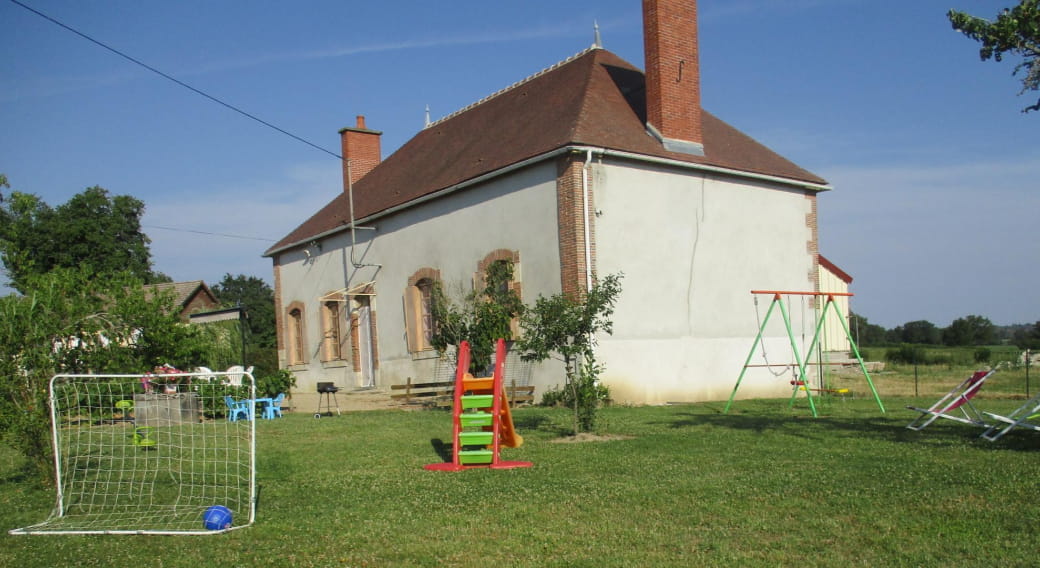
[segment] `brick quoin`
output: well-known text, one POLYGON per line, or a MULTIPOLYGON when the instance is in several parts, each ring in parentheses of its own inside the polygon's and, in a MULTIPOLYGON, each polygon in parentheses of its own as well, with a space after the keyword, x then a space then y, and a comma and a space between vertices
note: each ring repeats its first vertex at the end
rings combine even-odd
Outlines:
POLYGON ((343 161, 343 191, 347 192, 350 184, 355 183, 380 163, 381 159, 381 136, 382 132, 370 130, 366 128, 364 116, 358 115, 356 119, 356 126, 340 129, 343 161))
MULTIPOLYGON (((580 294, 587 291, 585 249, 585 219, 582 196, 582 169, 586 166, 581 155, 570 155, 560 159, 557 164, 558 237, 561 268, 561 289, 564 294, 580 294)), ((593 210, 591 199, 591 177, 589 183, 589 211, 593 210)), ((594 243, 594 225, 590 225, 590 242, 594 243)), ((594 248, 592 261, 594 266, 594 248)))
POLYGON ((285 347, 286 349, 285 326, 285 317, 282 311, 282 292, 279 256, 275 256, 272 260, 274 276, 274 303, 276 334, 276 346, 279 358, 279 366, 284 368, 287 361, 285 347))
POLYGON ((659 131, 663 137, 703 144, 701 113, 698 38, 697 33, 697 0, 643 0, 645 69, 647 101, 647 122, 659 131))
POLYGON ((810 232, 810 238, 807 244, 807 252, 810 254, 812 265, 809 276, 814 291, 820 292, 819 259, 818 224, 817 207, 817 194, 813 192, 805 194, 810 203, 810 212, 806 214, 806 225, 810 232))

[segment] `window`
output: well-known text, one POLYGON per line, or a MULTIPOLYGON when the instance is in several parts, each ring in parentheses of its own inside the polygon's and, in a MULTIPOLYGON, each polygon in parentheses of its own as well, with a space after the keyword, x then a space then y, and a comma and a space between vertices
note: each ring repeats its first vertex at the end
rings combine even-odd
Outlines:
POLYGON ((435 330, 435 324, 433 313, 434 288, 440 279, 439 271, 431 268, 423 268, 416 272, 409 280, 405 291, 404 306, 406 330, 406 336, 409 352, 414 353, 433 349, 432 340, 435 330))
POLYGON ((342 317, 341 302, 336 300, 325 301, 322 305, 323 345, 323 361, 343 360, 343 350, 342 317))
POLYGON ((306 352, 304 309, 300 302, 293 302, 289 307, 287 313, 287 337, 288 339, 287 352, 288 365, 302 365, 307 363, 306 352))
MULTIPOLYGON (((499 249, 486 255, 483 260, 478 263, 478 271, 474 276, 474 288, 479 291, 484 291, 488 286, 487 279, 489 275, 496 279, 496 286, 492 293, 503 296, 511 293, 514 297, 513 301, 519 303, 522 297, 521 293, 520 272, 520 257, 519 252, 505 249, 499 249)), ((510 332, 514 338, 519 337, 520 332, 519 319, 514 317, 510 323, 510 332)))
POLYGON ((421 329, 423 340, 426 345, 431 345, 434 331, 434 324, 432 304, 433 282, 429 279, 423 279, 415 285, 419 289, 420 303, 420 311, 421 329))

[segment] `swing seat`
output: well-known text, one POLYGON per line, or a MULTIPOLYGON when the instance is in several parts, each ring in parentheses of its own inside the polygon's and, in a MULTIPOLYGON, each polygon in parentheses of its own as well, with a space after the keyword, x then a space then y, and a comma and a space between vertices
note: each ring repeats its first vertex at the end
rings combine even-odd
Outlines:
POLYGON ((908 406, 906 407, 921 414, 906 427, 916 431, 920 431, 938 419, 942 418, 982 427, 987 427, 991 426, 983 417, 983 413, 977 410, 971 402, 981 389, 985 381, 997 371, 991 371, 977 371, 958 385, 927 409, 908 406), (957 409, 961 414, 950 414, 957 409))

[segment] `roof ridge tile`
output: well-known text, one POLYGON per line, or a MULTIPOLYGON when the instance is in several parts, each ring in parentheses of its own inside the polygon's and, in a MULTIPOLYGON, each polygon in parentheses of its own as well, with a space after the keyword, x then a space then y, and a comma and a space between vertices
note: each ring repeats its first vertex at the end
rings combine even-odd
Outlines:
POLYGON ((448 120, 484 103, 531 81, 579 58, 594 50, 603 49, 593 45, 565 59, 535 73, 462 108, 426 125, 424 129, 435 126, 448 120))

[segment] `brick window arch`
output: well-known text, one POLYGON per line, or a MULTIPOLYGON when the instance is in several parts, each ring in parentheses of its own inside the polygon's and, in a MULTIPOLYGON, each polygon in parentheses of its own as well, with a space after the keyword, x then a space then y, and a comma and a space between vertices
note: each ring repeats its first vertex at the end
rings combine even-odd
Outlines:
POLYGON ((409 352, 414 353, 433 349, 432 339, 435 329, 432 308, 433 292, 435 285, 441 281, 440 270, 425 267, 416 271, 409 279, 404 295, 404 310, 406 329, 406 337, 409 352))
MULTIPOLYGON (((487 254, 477 265, 478 270, 474 277, 474 290, 482 291, 487 286, 486 277, 488 268, 496 263, 507 262, 512 264, 512 279, 506 284, 507 288, 515 293, 518 298, 522 298, 520 255, 519 251, 504 249, 498 249, 487 254)), ((519 320, 514 317, 510 324, 511 332, 514 338, 519 336, 520 332, 519 320)))
POLYGON ((287 325, 286 336, 288 338, 287 349, 287 359, 289 365, 302 365, 307 363, 306 329, 305 320, 305 309, 303 303, 298 301, 293 301, 286 309, 286 321, 287 325))
POLYGON ((323 299, 321 306, 322 340, 322 361, 329 361, 343 360, 343 348, 346 338, 343 332, 344 322, 344 302, 340 299, 329 299, 327 294, 323 299))

